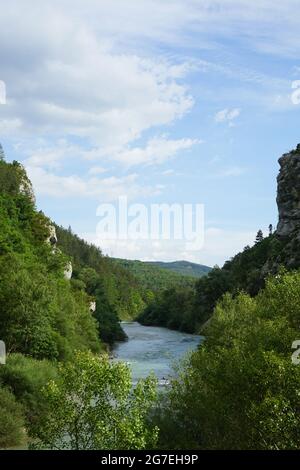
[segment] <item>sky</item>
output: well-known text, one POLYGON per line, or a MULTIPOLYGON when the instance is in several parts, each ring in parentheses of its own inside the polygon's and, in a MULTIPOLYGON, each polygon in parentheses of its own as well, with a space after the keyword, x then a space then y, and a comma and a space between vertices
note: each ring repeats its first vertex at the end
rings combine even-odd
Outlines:
POLYGON ((259 228, 267 234, 269 224, 277 225, 276 178, 279 169, 278 158, 299 144, 300 99, 295 98, 300 78, 300 0, 261 0, 257 2, 245 0, 45 0, 38 2, 31 0, 0 0, 0 79, 6 84, 6 104, 0 104, 0 139, 9 161, 16 159, 24 165, 33 183, 38 207, 53 220, 101 247, 104 253, 121 258, 170 261, 184 259, 208 265, 221 265, 245 246, 252 243, 259 228), (187 250, 185 244, 177 240, 105 240, 97 230, 99 219, 99 204, 117 204, 120 196, 126 196, 129 204, 141 204, 148 208, 153 204, 204 204, 204 242, 200 249, 187 250))

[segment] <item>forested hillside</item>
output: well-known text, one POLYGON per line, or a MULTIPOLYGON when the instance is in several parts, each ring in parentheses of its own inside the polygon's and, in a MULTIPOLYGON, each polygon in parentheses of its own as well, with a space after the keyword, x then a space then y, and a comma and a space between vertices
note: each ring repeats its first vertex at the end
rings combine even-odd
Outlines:
POLYGON ((0 338, 5 341, 9 353, 23 353, 38 358, 58 359, 70 357, 74 348, 100 350, 101 345, 97 331, 98 327, 96 319, 89 312, 89 296, 85 291, 64 278, 64 272, 69 258, 59 250, 55 250, 47 240, 50 234, 51 222, 40 212, 36 212, 31 185, 24 170, 16 161, 11 164, 0 161, 0 178, 1 182, 0 203, 0 277, 1 281, 0 298, 1 321, 0 326, 0 338))
POLYGON ((142 310, 146 305, 144 300, 146 294, 133 275, 127 270, 116 264, 109 258, 103 255, 99 248, 86 242, 73 233, 70 228, 67 230, 61 227, 56 226, 56 231, 58 239, 58 246, 71 258, 73 265, 73 269, 72 282, 78 285, 83 285, 88 294, 96 299, 96 310, 95 315, 102 327, 102 338, 105 342, 112 343, 125 337, 118 322, 120 320, 126 320, 135 318, 142 310))
POLYGON ((191 276, 189 276, 166 269, 162 269, 158 264, 139 261, 140 260, 125 260, 116 258, 112 260, 119 269, 122 268, 131 273, 137 281, 141 289, 149 295, 145 294, 147 299, 151 298, 152 293, 165 289, 177 286, 186 287, 192 286, 196 280, 191 276))
POLYGON ((183 261, 165 262, 158 261, 156 262, 145 262, 145 264, 151 265, 166 270, 168 270, 181 275, 197 278, 199 278, 207 274, 211 271, 211 268, 207 266, 187 261, 183 261))

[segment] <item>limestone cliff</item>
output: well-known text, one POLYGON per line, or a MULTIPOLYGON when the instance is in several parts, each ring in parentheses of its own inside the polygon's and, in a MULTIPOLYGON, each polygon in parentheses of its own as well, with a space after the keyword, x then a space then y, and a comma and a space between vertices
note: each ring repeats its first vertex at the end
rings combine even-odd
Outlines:
POLYGON ((65 267, 64 274, 64 278, 68 280, 70 280, 72 277, 73 269, 71 261, 69 261, 65 267))
POLYGON ((285 154, 279 159, 280 171, 277 180, 278 184, 277 197, 277 201, 279 216, 279 220, 277 228, 277 237, 284 239, 288 238, 294 235, 298 236, 300 232, 300 144, 298 144, 297 148, 289 153, 285 154))
POLYGON ((298 269, 300 266, 300 144, 298 144, 295 150, 285 154, 279 159, 280 170, 277 180, 278 185, 277 190, 277 200, 279 219, 275 236, 279 243, 278 248, 277 256, 272 259, 268 260, 269 272, 273 273, 277 271, 279 266, 284 266, 289 269, 298 269))

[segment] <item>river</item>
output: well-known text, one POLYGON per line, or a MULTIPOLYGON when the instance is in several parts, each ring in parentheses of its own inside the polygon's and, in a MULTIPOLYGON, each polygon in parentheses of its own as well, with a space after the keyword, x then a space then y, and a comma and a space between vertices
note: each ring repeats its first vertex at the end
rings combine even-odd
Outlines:
POLYGON ((172 374, 172 365, 179 360, 184 357, 184 355, 190 351, 195 350, 203 338, 200 336, 184 333, 159 327, 149 327, 143 326, 136 322, 122 322, 121 325, 128 337, 128 341, 117 343, 114 349, 115 360, 121 360, 130 364, 132 373, 133 384, 140 378, 145 378, 149 373, 153 371, 159 380, 161 384, 172 374))

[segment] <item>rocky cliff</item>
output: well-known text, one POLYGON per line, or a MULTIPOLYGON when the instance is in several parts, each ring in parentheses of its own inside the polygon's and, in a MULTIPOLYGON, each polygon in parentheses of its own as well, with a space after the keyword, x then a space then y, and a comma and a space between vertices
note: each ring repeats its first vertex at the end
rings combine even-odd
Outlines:
POLYGON ((277 198, 277 202, 279 214, 279 220, 276 234, 278 238, 286 239, 294 235, 297 236, 300 234, 300 145, 299 143, 296 149, 284 155, 279 159, 280 171, 277 179, 278 185, 277 198))
POLYGON ((298 144, 295 150, 283 155, 279 160, 280 169, 277 181, 278 185, 277 190, 277 200, 279 219, 275 236, 280 244, 280 248, 276 257, 268 261, 268 264, 271 269, 269 271, 274 273, 280 265, 284 266, 289 269, 298 269, 300 266, 300 144, 298 144))

